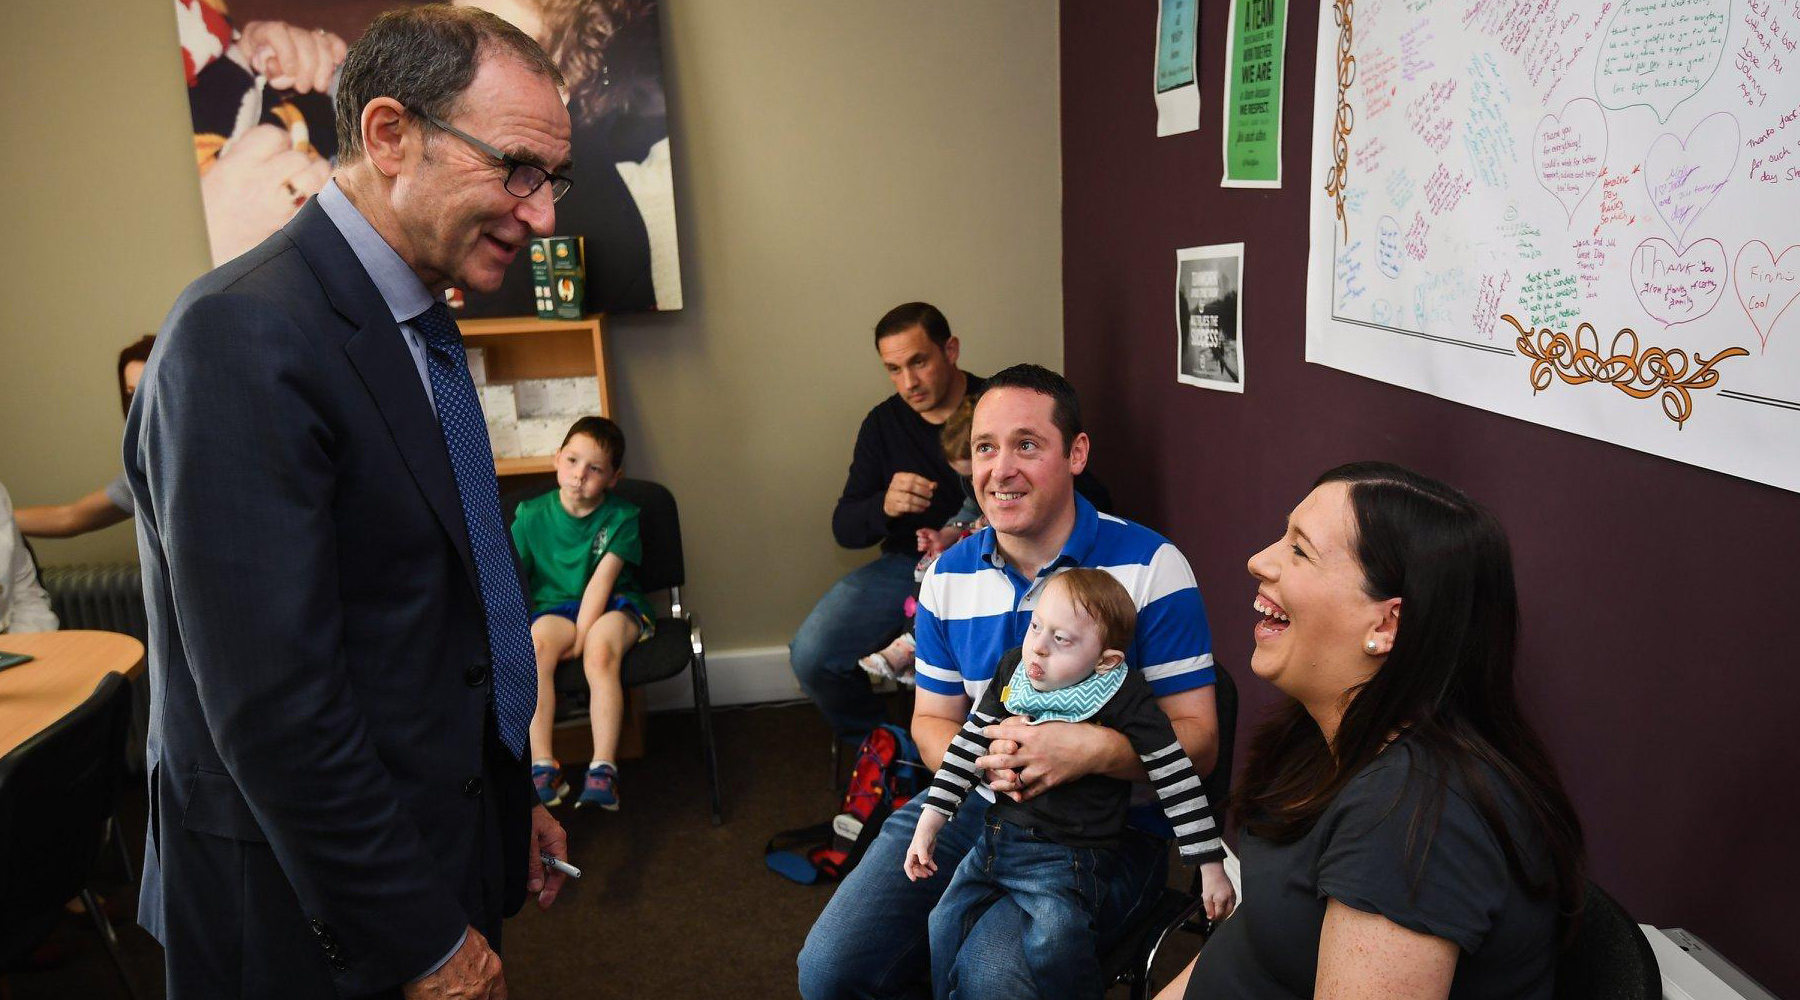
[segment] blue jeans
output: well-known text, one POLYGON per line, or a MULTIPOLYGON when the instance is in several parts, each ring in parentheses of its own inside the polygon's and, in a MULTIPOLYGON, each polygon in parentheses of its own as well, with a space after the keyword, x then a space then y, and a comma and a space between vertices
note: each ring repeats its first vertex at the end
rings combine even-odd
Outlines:
MULTIPOLYGON (((859 864, 839 887, 812 928, 799 957, 799 987, 805 1000, 929 997, 932 962, 928 931, 931 914, 963 859, 983 836, 989 802, 974 793, 939 834, 935 851, 938 872, 930 878, 912 883, 901 868, 923 805, 918 796, 889 818, 859 864)), ((1022 952, 1031 923, 1023 910, 1006 898, 989 907, 964 940, 953 961, 959 991, 968 997, 1061 997, 1062 987, 1041 994, 1022 952)), ((1142 907, 1151 904, 1167 878, 1167 842, 1129 832, 1106 879, 1097 881, 1099 944, 1105 950, 1142 907)))
MULTIPOLYGON (((1024 915, 1023 935, 1014 946, 1024 962, 1038 996, 1098 998, 1107 991, 1100 979, 1099 926, 1100 887, 1112 881, 1118 864, 1113 851, 1063 845, 1035 831, 989 816, 974 849, 964 856, 931 917, 931 987, 938 1000, 990 996, 986 988, 962 988, 963 945, 997 902, 1006 901, 1024 915)), ((1005 920, 1018 919, 1008 912, 1005 920)))
POLYGON ((840 736, 865 734, 887 718, 882 704, 856 660, 877 650, 908 623, 902 606, 913 589, 916 558, 897 554, 885 554, 841 578, 817 603, 790 644, 790 663, 802 688, 840 736))

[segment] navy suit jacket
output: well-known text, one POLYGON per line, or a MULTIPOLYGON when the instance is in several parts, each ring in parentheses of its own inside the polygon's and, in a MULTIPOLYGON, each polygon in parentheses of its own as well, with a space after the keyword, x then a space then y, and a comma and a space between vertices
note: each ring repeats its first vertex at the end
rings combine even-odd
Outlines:
POLYGON ((316 200, 261 246, 201 278, 183 292, 161 330, 128 418, 124 461, 134 496, 148 617, 152 705, 148 754, 151 816, 139 920, 166 945, 170 996, 364 994, 392 989, 432 968, 470 923, 492 935, 521 904, 532 792, 526 764, 512 759, 491 730, 489 648, 463 516, 443 437, 401 334, 376 287, 316 200))

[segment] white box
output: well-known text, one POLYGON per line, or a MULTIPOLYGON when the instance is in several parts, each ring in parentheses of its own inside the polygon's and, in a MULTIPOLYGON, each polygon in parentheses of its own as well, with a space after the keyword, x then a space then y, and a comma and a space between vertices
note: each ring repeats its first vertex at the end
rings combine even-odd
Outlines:
POLYGON ((521 418, 567 417, 565 425, 582 415, 596 415, 600 413, 600 400, 597 377, 592 376, 518 380, 514 383, 517 412, 521 418))
POLYGON ((487 385, 487 380, 484 348, 466 348, 467 364, 473 383, 477 386, 487 385))
POLYGON ((549 388, 550 403, 553 413, 572 416, 599 414, 600 403, 597 379, 593 377, 571 377, 551 380, 549 388))
POLYGON ((478 384, 479 401, 489 426, 499 422, 516 422, 518 416, 514 387, 508 383, 498 383, 483 385, 478 384))
POLYGON ((527 457, 552 455, 560 448, 565 434, 572 420, 559 417, 531 417, 520 419, 517 423, 520 454, 527 457))
POLYGON ((521 450, 518 423, 510 420, 488 424, 487 428, 492 452, 495 458, 517 458, 525 456, 521 450))

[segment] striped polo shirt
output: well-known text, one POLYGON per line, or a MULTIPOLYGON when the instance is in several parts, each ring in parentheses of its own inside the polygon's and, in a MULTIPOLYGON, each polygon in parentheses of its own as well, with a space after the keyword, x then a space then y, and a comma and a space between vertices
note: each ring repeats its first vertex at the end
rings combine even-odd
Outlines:
POLYGON ((1125 659, 1130 667, 1142 670, 1154 696, 1162 697, 1214 683, 1212 644, 1204 607, 1190 566, 1178 550, 1159 534, 1133 522, 1097 512, 1090 502, 1076 493, 1076 523, 1060 554, 1031 579, 1006 564, 996 547, 994 530, 988 527, 956 544, 935 562, 922 583, 916 620, 916 678, 919 688, 942 695, 965 694, 978 705, 1004 652, 1022 644, 1036 601, 1050 577, 1063 569, 1081 567, 1106 570, 1121 582, 1139 609, 1136 633, 1125 659))

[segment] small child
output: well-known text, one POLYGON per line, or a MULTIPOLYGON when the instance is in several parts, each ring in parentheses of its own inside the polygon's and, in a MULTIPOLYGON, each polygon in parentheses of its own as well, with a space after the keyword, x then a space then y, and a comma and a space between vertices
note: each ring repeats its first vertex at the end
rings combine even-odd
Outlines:
MULTIPOLYGON (((915 569, 915 588, 903 605, 908 619, 914 618, 919 584, 936 558, 960 540, 986 525, 971 483, 972 465, 970 445, 974 400, 966 398, 946 420, 940 433, 940 444, 947 462, 958 475, 964 498, 963 506, 939 529, 919 528, 916 534, 921 558, 915 569)), ((912 667, 917 646, 910 626, 883 649, 862 658, 857 662, 879 690, 892 690, 895 682, 911 686, 914 682, 912 667)))
POLYGON ((551 751, 555 669, 560 660, 580 654, 589 686, 593 755, 576 806, 616 810, 619 804, 615 756, 623 712, 620 663, 633 644, 650 638, 654 621, 649 603, 638 587, 633 569, 642 559, 638 507, 609 492, 621 477, 625 452, 624 436, 613 420, 590 416, 575 421, 554 459, 558 488, 519 505, 512 524, 512 537, 526 573, 532 612, 531 630, 538 668, 538 702, 529 730, 533 782, 544 805, 557 806, 570 790, 551 751))
MULTIPOLYGON (((937 836, 980 777, 975 761, 990 748, 984 729, 1010 716, 1026 716, 1032 725, 1047 721, 1092 722, 1124 733, 1143 762, 1165 813, 1173 825, 1182 861, 1200 866, 1207 916, 1220 920, 1232 910, 1236 895, 1223 869, 1224 848, 1200 779, 1141 674, 1123 665, 1135 629, 1136 609, 1125 587, 1102 569, 1070 569, 1054 577, 1044 587, 1022 647, 1005 653, 973 714, 949 747, 927 795, 903 868, 911 880, 928 878, 938 870, 933 858, 937 836)), ((1124 830, 1132 782, 1094 773, 1021 802, 999 795, 988 813, 987 831, 962 860, 929 921, 933 987, 941 999, 951 991, 950 975, 966 934, 995 899, 1007 895, 1029 918, 1021 948, 1037 983, 1057 983, 1065 995, 1100 997, 1105 989, 1099 965, 1093 879, 1124 830)))

